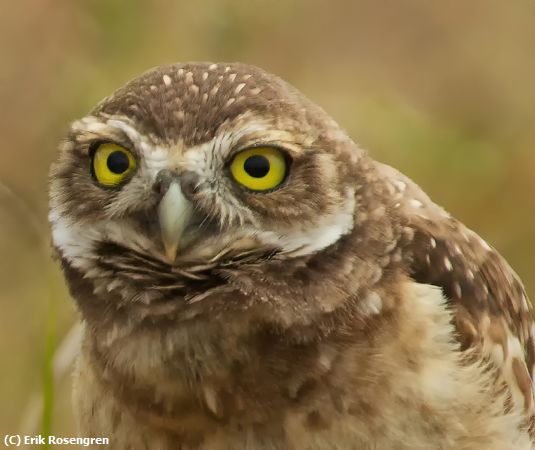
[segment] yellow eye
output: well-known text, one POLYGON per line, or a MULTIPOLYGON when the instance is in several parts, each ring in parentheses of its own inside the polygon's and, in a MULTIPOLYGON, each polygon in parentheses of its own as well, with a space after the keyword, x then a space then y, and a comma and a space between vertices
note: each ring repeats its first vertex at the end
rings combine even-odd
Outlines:
POLYGON ((97 180, 101 185, 110 187, 119 185, 124 179, 136 169, 136 162, 132 153, 123 147, 113 143, 102 143, 97 148, 93 156, 92 166, 94 175, 97 180))
POLYGON ((263 191, 272 189, 278 186, 284 181, 287 170, 286 160, 283 153, 279 149, 272 147, 255 147, 247 149, 236 154, 231 163, 230 168, 232 176, 237 182, 251 190, 258 191, 263 191))

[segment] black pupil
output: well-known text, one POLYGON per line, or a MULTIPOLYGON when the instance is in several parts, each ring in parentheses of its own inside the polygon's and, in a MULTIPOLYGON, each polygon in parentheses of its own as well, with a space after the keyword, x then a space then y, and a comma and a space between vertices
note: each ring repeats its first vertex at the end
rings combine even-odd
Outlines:
POLYGON ((107 161, 107 166, 110 171, 116 174, 121 174, 128 170, 130 164, 128 156, 124 153, 120 151, 115 151, 108 156, 107 161))
POLYGON ((269 171, 270 167, 269 160, 265 156, 259 155, 253 155, 246 159, 244 165, 244 169, 251 177, 260 178, 264 177, 269 171))

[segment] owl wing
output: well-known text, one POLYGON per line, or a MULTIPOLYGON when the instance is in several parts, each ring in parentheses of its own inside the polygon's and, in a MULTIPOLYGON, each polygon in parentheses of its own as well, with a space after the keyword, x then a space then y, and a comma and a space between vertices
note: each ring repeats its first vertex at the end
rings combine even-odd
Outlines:
POLYGON ((380 165, 380 169, 390 182, 393 194, 394 208, 398 208, 412 232, 407 234, 412 237, 407 244, 407 254, 411 255, 410 268, 412 278, 419 283, 431 284, 441 288, 451 307, 454 315, 454 323, 462 349, 475 348, 500 369, 502 378, 510 389, 512 401, 526 410, 533 428, 535 413, 533 385, 535 354, 534 324, 532 309, 521 281, 503 257, 476 234, 431 201, 415 183, 388 166, 380 165))

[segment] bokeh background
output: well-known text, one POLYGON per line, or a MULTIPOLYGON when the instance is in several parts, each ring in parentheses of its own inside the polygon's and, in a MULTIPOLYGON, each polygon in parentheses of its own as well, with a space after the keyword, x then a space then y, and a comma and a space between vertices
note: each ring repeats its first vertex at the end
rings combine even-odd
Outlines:
POLYGON ((77 318, 55 264, 51 261, 47 221, 47 170, 69 122, 85 114, 99 100, 142 71, 159 64, 188 60, 241 61, 258 65, 285 78, 330 112, 364 148, 381 160, 395 166, 417 181, 432 197, 498 248, 522 277, 533 299, 535 295, 535 2, 531 0, 335 0, 247 1, 231 0, 183 1, 99 0, 25 0, 0 2, 0 362, 0 435, 28 426, 28 411, 40 409, 27 403, 45 387, 52 402, 52 432, 72 436, 73 426, 69 396, 70 376, 63 377, 53 392, 43 369, 50 361, 50 344, 59 344, 77 318))

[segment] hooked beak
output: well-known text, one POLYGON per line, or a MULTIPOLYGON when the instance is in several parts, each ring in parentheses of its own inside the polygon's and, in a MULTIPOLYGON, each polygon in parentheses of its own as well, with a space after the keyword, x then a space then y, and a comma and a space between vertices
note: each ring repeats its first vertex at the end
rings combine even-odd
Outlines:
POLYGON ((192 204, 187 200, 182 191, 178 181, 172 181, 160 202, 158 210, 158 215, 162 239, 166 255, 170 262, 174 262, 184 231, 188 224, 193 212, 192 204))

